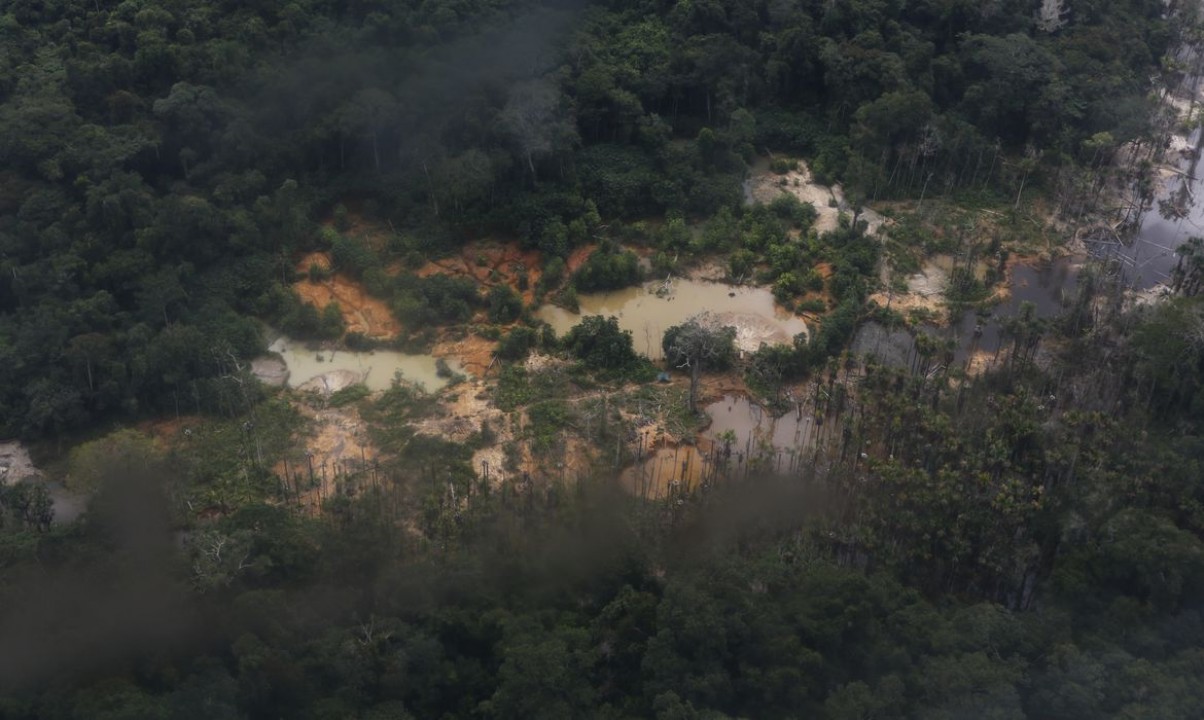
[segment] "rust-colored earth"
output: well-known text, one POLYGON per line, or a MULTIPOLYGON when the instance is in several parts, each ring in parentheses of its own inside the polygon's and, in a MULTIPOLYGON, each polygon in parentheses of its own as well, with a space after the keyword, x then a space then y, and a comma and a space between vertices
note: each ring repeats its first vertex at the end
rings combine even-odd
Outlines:
POLYGON ((598 246, 592 243, 577 248, 573 250, 567 259, 566 264, 567 273, 571 275, 581 268, 581 267, 598 246))
POLYGON ((503 243, 493 240, 471 241, 463 247, 460 252, 449 257, 431 261, 415 272, 420 277, 439 275, 470 278, 483 288, 490 288, 499 285, 507 285, 521 293, 525 304, 530 305, 535 302, 534 289, 542 274, 542 266, 538 252, 534 250, 522 250, 515 241, 503 243), (527 289, 519 290, 525 277, 527 289))
POLYGON ((315 265, 325 270, 331 268, 329 256, 321 251, 305 255, 297 265, 297 271, 307 277, 293 285, 293 289, 303 301, 322 309, 332 302, 336 302, 341 310, 347 331, 361 333, 368 337, 378 339, 394 339, 400 334, 401 328, 384 301, 368 295, 362 286, 354 280, 342 274, 336 274, 326 279, 315 282, 309 279, 307 274, 310 267, 315 265))
POLYGON ((436 357, 449 357, 458 358, 468 372, 478 377, 485 377, 493 361, 493 353, 496 346, 495 342, 474 334, 470 334, 459 339, 455 339, 445 336, 436 342, 432 349, 432 354, 436 357))

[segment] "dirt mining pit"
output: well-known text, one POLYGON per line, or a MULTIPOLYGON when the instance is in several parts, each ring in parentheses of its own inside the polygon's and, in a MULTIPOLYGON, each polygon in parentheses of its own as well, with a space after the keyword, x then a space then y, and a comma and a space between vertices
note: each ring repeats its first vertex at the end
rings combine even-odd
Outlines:
POLYGON ((342 489, 341 485, 347 477, 372 467, 380 453, 369 439, 367 425, 354 406, 335 407, 314 407, 304 403, 293 403, 308 425, 308 433, 301 441, 299 450, 276 466, 275 473, 279 476, 288 478, 289 485, 297 489, 302 506, 314 510, 320 508, 323 501, 340 493, 342 489))

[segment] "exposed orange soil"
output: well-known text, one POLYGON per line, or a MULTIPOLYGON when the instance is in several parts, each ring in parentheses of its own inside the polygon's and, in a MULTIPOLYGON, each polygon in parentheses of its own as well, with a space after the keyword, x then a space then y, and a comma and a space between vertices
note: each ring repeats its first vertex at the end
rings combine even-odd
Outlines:
POLYGON ((328 253, 319 251, 308 253, 299 260, 295 267, 296 272, 302 274, 307 274, 313 265, 324 271, 328 271, 333 267, 331 259, 328 253))
POLYGON ((518 291, 521 277, 527 278, 527 289, 521 291, 524 303, 529 305, 535 302, 534 289, 541 276, 542 268, 539 253, 534 250, 521 250, 516 242, 501 243, 491 240, 471 241, 464 246, 458 254, 445 258, 431 261, 415 272, 419 277, 427 277, 438 274, 456 277, 468 277, 485 289, 501 284, 506 285, 518 291))
POLYGON ((591 243, 580 247, 572 251, 567 260, 566 265, 567 273, 571 275, 577 271, 597 248, 596 244, 591 243))
POLYGON ((432 349, 432 354, 436 357, 457 357, 468 372, 478 377, 484 377, 493 360, 493 352, 496 346, 495 342, 474 334, 470 334, 460 339, 452 339, 445 337, 436 342, 432 349))
MULTIPOLYGON (((401 328, 384 301, 367 294, 360 284, 341 274, 336 274, 325 280, 313 282, 308 277, 294 284, 293 288, 302 300, 321 309, 331 302, 338 303, 348 332, 360 332, 368 337, 380 339, 393 339, 400 334, 401 328)), ((331 266, 329 257, 326 253, 316 252, 304 256, 297 266, 297 271, 305 276, 312 264, 327 270, 331 266)))
POLYGON ((912 311, 916 310, 933 313, 936 318, 943 318, 944 301, 942 295, 926 295, 914 293, 899 293, 880 292, 869 295, 868 300, 876 303, 882 307, 901 313, 905 316, 912 311))
MULTIPOLYGON (((340 483, 345 476, 363 469, 364 463, 371 464, 380 454, 368 439, 367 426, 354 407, 315 409, 301 403, 295 403, 297 410, 310 424, 311 434, 304 439, 303 451, 288 458, 287 469, 292 473, 288 483, 293 484, 297 475, 301 476, 300 487, 305 488, 309 486, 310 464, 312 458, 313 477, 318 485, 301 493, 302 504, 308 507, 319 507, 322 499, 332 497, 338 493, 340 483)), ((286 464, 282 460, 274 470, 278 476, 285 477, 286 464)))

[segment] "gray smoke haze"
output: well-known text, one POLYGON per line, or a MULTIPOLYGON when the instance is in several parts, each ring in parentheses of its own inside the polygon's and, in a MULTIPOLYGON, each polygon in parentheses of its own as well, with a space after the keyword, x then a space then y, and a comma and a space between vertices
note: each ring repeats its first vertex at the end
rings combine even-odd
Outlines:
POLYGON ((547 76, 561 62, 561 50, 586 5, 585 0, 556 0, 538 5, 510 19, 427 49, 358 47, 348 38, 333 33, 315 39, 273 70, 261 74, 247 86, 254 92, 248 100, 262 129, 278 134, 299 132, 298 139, 315 127, 337 128, 361 153, 378 151, 380 165, 413 167, 442 153, 446 135, 457 132, 472 141, 491 131, 484 108, 502 108, 515 84, 547 76))
POLYGON ((194 618, 186 595, 173 577, 174 551, 164 500, 154 476, 124 477, 93 504, 86 528, 79 529, 98 541, 64 564, 5 578, 0 590, 0 687, 19 687, 104 668, 110 663, 169 649, 188 635, 194 618))
POLYGON ((412 137, 420 138, 438 134, 449 122, 462 120, 461 114, 470 106, 470 98, 483 90, 493 92, 502 105, 511 87, 522 81, 540 77, 555 68, 559 47, 584 7, 583 0, 556 3, 533 11, 500 28, 492 29, 441 48, 418 65, 417 70, 400 85, 397 95, 404 107, 402 131, 412 137))
MULTIPOLYGON (((825 509, 824 495, 798 479, 767 479, 715 489, 706 505, 672 519, 667 504, 642 506, 633 516, 633 501, 612 481, 566 490, 554 505, 571 505, 571 513, 553 512, 544 498, 512 498, 515 513, 501 513, 464 556, 468 562, 454 571, 389 552, 368 577, 343 586, 313 585, 289 590, 295 622, 317 630, 347 613, 402 612, 434 607, 462 592, 487 588, 546 598, 614 575, 625 565, 667 549, 666 562, 688 562, 736 540, 743 533, 792 526, 825 509), (652 518, 659 529, 639 526, 638 517, 652 518)), ((102 674, 117 672, 147 658, 199 656, 223 641, 209 614, 226 606, 194 594, 189 585, 187 562, 169 527, 169 511, 162 491, 165 469, 156 468, 111 481, 93 504, 81 529, 91 541, 81 547, 72 543, 68 558, 3 579, 0 589, 0 690, 72 683, 102 674)))

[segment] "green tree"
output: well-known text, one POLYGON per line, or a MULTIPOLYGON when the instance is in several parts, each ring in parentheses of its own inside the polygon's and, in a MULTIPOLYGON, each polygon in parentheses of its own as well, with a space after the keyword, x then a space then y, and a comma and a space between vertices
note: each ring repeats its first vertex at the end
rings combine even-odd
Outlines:
POLYGON ((509 324, 518 319, 523 309, 522 297, 507 285, 495 285, 488 293, 488 315, 491 322, 499 324, 509 324))
POLYGON ((596 370, 608 370, 621 372, 635 367, 641 361, 633 348, 632 335, 630 331, 620 329, 617 317, 587 316, 577 325, 570 329, 563 339, 563 346, 574 356, 582 361, 586 366, 596 370))

